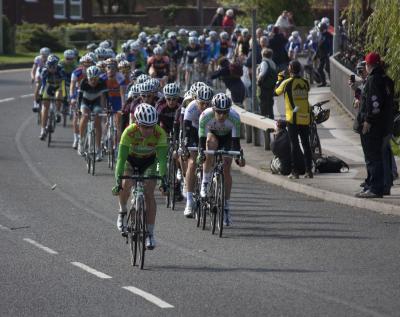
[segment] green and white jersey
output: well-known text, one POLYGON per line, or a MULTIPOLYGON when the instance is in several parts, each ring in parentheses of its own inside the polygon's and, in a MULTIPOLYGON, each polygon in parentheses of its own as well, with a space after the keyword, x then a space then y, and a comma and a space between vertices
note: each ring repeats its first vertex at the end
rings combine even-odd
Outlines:
POLYGON ((201 115, 199 121, 199 137, 206 137, 209 132, 215 135, 222 136, 226 135, 230 133, 233 138, 240 138, 240 127, 241 123, 239 114, 235 110, 231 108, 228 116, 225 121, 221 122, 216 120, 214 112, 212 108, 207 108, 201 115))

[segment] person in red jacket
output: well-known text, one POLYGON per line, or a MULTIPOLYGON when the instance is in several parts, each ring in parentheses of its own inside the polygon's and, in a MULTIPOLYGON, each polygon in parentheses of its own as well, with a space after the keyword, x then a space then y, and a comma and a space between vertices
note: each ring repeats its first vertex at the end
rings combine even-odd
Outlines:
POLYGON ((228 10, 227 10, 224 18, 222 24, 222 28, 223 26, 224 30, 230 34, 231 34, 235 26, 234 13, 235 12, 231 9, 230 9, 228 10))

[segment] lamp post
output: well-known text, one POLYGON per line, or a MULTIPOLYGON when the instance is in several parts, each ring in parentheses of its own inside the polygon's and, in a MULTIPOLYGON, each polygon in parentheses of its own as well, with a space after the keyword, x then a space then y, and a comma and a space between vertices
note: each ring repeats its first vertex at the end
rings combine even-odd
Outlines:
POLYGON ((203 4, 203 0, 197 0, 197 6, 199 21, 198 21, 200 26, 202 27, 204 24, 204 19, 203 4))
POLYGON ((333 48, 333 54, 337 53, 339 49, 339 9, 338 0, 334 0, 334 29, 333 48))
POLYGON ((0 54, 3 54, 4 51, 3 46, 3 0, 0 0, 0 54))

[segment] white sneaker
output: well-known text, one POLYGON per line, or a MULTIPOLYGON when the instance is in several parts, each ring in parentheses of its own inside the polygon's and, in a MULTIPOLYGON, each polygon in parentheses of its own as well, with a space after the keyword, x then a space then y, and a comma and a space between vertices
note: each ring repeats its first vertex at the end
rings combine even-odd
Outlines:
POLYGON ((96 156, 96 158, 95 158, 97 162, 102 161, 102 151, 100 150, 101 151, 97 151, 96 156))
POLYGON ((78 155, 83 156, 85 155, 84 150, 84 146, 82 142, 79 142, 78 147, 78 151, 77 149, 78 155))
POLYGON ((225 208, 224 211, 224 226, 228 226, 232 225, 232 223, 230 211, 228 208, 225 208))
POLYGON ((204 198, 207 196, 208 184, 209 183, 203 183, 203 181, 201 185, 200 195, 203 199, 204 198))
POLYGON ((77 139, 73 141, 72 147, 73 149, 77 149, 78 147, 78 143, 79 143, 78 139, 77 139))
POLYGON ((149 250, 153 250, 155 248, 156 244, 154 236, 154 234, 152 235, 149 234, 146 238, 145 245, 146 245, 146 249, 149 250))
POLYGON ((193 209, 192 204, 190 205, 188 207, 188 204, 185 208, 184 212, 184 216, 188 218, 193 218, 193 209))
POLYGON ((179 169, 178 168, 177 173, 176 177, 177 175, 177 180, 180 181, 181 181, 183 177, 182 178, 182 174, 181 169, 179 169))
POLYGON ((117 227, 120 232, 122 232, 126 227, 126 218, 125 220, 126 213, 123 213, 119 212, 118 214, 117 223, 117 227))

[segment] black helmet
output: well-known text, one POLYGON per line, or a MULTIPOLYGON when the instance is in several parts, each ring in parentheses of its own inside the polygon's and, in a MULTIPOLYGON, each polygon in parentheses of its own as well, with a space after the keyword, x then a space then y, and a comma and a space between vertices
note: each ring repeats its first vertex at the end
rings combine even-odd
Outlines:
POLYGON ((297 75, 301 73, 302 67, 300 62, 296 60, 292 60, 289 64, 290 71, 294 74, 297 75))

